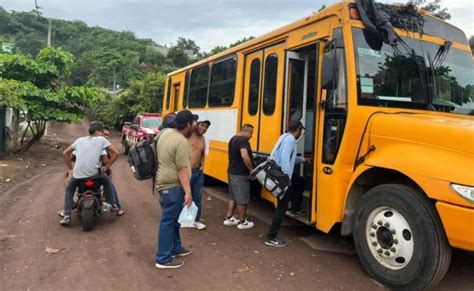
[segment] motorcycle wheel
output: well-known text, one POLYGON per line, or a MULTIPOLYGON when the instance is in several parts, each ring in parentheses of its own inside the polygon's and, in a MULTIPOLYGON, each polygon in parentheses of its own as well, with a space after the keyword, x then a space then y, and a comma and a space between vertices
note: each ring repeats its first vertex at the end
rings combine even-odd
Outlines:
POLYGON ((82 227, 83 231, 92 231, 94 227, 95 223, 95 216, 94 209, 92 208, 82 208, 81 214, 82 218, 82 227))

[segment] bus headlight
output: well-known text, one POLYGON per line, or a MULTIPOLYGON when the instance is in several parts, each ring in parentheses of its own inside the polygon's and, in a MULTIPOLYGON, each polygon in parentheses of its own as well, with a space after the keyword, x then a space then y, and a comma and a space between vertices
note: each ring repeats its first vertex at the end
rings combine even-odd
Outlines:
POLYGON ((455 192, 472 203, 474 203, 474 187, 467 186, 455 184, 451 184, 451 187, 454 191, 455 192))

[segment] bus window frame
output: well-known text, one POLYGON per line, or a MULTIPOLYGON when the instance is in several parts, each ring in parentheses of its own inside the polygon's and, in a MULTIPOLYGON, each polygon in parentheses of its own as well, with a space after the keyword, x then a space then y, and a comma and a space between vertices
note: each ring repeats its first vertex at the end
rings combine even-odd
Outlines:
POLYGON ((191 74, 189 70, 187 71, 186 71, 184 79, 183 92, 182 108, 183 110, 188 108, 188 98, 189 92, 190 78, 191 74))
POLYGON ((167 84, 167 88, 166 105, 166 110, 168 110, 170 109, 171 95, 172 79, 172 77, 169 77, 168 80, 167 84))

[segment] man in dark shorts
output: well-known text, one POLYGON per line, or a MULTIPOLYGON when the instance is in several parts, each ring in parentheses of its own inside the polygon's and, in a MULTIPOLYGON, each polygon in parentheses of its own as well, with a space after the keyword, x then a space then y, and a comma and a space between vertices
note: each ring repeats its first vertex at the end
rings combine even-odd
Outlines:
POLYGON ((255 224, 246 218, 247 208, 250 198, 250 188, 249 173, 253 170, 252 153, 249 141, 253 134, 253 126, 249 124, 244 124, 241 128, 240 133, 231 138, 228 145, 229 164, 228 169, 228 176, 229 192, 232 198, 229 202, 228 206, 227 215, 223 225, 229 226, 233 226, 237 225, 237 228, 242 230, 252 228, 255 224), (237 207, 238 218, 233 216, 234 211, 237 207))

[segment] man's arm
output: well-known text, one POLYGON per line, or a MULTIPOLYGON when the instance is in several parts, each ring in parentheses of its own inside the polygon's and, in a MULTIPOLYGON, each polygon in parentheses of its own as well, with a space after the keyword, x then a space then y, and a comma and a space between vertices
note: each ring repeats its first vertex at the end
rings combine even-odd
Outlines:
POLYGON ((240 151, 241 156, 243 161, 245 165, 249 170, 251 173, 253 170, 253 164, 251 158, 250 158, 248 150, 245 148, 241 148, 240 151))
POLYGON ((71 160, 71 156, 74 150, 73 146, 71 145, 63 151, 63 157, 65 162, 68 169, 68 172, 71 172, 73 168, 72 162, 71 160))
POLYGON ((109 148, 108 146, 108 154, 110 155, 110 159, 108 159, 107 163, 104 165, 104 169, 107 170, 108 170, 118 157, 118 151, 113 144, 110 144, 109 148))
POLYGON ((178 175, 181 184, 185 193, 185 200, 184 204, 188 207, 190 207, 192 202, 192 196, 191 192, 190 181, 189 172, 187 167, 182 167, 179 171, 178 175))
MULTIPOLYGON (((286 139, 282 141, 281 148, 281 165, 279 165, 281 168, 283 173, 288 174, 286 175, 291 176, 290 174, 293 170, 294 164, 292 166, 291 160, 291 156, 294 149, 294 145, 295 144, 291 143, 290 139, 286 139)), ((294 156, 297 153, 293 153, 294 156)))

